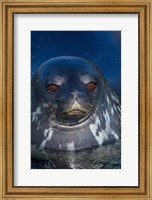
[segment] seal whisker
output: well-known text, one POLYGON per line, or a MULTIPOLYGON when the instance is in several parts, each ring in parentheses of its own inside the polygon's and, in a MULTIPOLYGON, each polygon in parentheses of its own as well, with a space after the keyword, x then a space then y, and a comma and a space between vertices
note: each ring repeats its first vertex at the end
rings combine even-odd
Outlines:
POLYGON ((40 123, 42 124, 47 120, 51 120, 51 118, 54 119, 52 116, 52 111, 51 110, 48 112, 43 114, 42 117, 40 114, 39 119, 40 123))
POLYGON ((50 109, 48 108, 44 110, 41 111, 41 117, 42 117, 48 114, 56 112, 56 106, 52 107, 54 106, 50 107, 50 109))

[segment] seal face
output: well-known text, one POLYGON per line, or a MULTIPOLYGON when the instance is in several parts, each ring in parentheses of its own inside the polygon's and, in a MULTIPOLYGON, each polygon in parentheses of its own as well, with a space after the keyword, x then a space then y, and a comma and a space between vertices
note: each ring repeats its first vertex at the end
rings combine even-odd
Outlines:
POLYGON ((107 82, 100 70, 93 64, 81 58, 75 57, 62 56, 51 59, 42 64, 38 69, 32 79, 31 92, 32 103, 31 108, 31 141, 33 146, 40 150, 47 150, 51 149, 60 150, 66 150, 70 151, 88 148, 117 140, 120 138, 121 127, 120 116, 120 103, 118 98, 107 82))

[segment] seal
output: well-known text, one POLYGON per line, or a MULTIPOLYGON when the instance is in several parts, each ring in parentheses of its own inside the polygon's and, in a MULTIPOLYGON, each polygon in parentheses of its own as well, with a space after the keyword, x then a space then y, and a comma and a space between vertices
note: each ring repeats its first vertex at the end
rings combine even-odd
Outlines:
POLYGON ((46 61, 39 67, 32 78, 31 87, 31 142, 35 149, 46 151, 51 149, 56 150, 74 151, 93 147, 116 141, 120 139, 121 131, 121 120, 120 102, 116 94, 110 87, 104 76, 97 66, 91 62, 79 57, 63 56, 58 57, 46 61))

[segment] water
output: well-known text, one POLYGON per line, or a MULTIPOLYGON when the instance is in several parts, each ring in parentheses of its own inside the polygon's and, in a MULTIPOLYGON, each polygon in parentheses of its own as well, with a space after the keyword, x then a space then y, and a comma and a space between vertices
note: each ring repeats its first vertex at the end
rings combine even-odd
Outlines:
POLYGON ((109 144, 102 146, 82 150, 78 151, 55 151, 53 150, 47 151, 47 160, 43 159, 38 160, 33 158, 32 157, 32 161, 31 168, 34 169, 120 169, 121 167, 121 142, 119 141, 113 144, 109 144))

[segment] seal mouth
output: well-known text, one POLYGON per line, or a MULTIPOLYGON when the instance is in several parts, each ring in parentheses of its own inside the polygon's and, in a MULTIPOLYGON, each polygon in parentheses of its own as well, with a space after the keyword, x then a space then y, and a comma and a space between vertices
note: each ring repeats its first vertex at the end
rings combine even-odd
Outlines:
POLYGON ((78 109, 74 109, 72 110, 71 110, 65 113, 66 115, 73 116, 79 116, 85 114, 86 114, 86 112, 82 110, 78 109))
POLYGON ((72 126, 77 125, 83 122, 88 119, 91 115, 93 111, 90 111, 86 110, 88 111, 77 109, 73 109, 71 110, 70 110, 66 112, 60 113, 60 116, 58 118, 58 123, 61 125, 68 126, 72 126))

